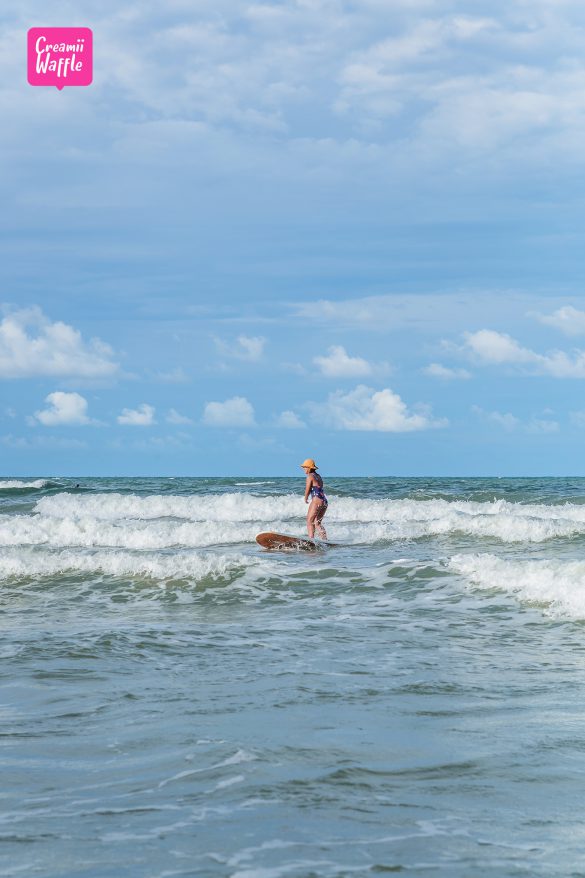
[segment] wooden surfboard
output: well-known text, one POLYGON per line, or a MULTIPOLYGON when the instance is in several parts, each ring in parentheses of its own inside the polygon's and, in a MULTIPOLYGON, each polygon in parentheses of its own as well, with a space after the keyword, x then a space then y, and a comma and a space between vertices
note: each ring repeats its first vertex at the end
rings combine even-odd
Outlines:
POLYGON ((256 540, 261 547, 269 549, 288 550, 318 551, 321 547, 313 541, 307 538, 302 538, 270 532, 264 532, 256 535, 256 540))

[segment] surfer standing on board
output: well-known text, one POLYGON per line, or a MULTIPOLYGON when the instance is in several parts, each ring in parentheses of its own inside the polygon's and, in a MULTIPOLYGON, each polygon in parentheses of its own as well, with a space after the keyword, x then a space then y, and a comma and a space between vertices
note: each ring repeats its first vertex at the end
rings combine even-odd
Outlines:
POLYGON ((308 536, 312 539, 315 533, 315 528, 319 535, 323 540, 327 540, 327 534, 325 529, 322 524, 322 520, 328 508, 328 501, 324 491, 323 483, 323 479, 316 471, 318 467, 313 459, 307 459, 301 464, 301 468, 306 472, 305 502, 310 504, 307 516, 307 528, 308 536))

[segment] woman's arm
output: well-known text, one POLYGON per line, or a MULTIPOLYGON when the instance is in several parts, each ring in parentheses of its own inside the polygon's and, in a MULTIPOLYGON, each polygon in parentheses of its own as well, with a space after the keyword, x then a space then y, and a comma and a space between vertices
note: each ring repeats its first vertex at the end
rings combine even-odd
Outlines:
POLYGON ((304 499, 306 504, 307 503, 309 502, 309 496, 312 484, 312 477, 311 475, 307 475, 306 482, 304 499))

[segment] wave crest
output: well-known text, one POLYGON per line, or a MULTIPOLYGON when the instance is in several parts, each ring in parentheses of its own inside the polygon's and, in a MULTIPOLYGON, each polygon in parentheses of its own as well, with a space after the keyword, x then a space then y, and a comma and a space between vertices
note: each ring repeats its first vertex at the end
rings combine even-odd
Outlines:
POLYGON ((38 489, 42 489, 48 485, 48 480, 44 479, 37 479, 29 481, 18 480, 16 479, 12 480, 0 480, 0 491, 7 490, 17 490, 38 489))
POLYGON ((585 619, 585 561, 529 560, 507 560, 488 553, 457 555, 451 558, 447 565, 450 570, 464 577, 472 585, 480 589, 494 589, 515 595, 522 601, 539 605, 545 608, 547 614, 576 620, 585 619))
POLYGON ((141 554, 101 551, 83 554, 77 551, 41 552, 28 549, 2 553, 0 557, 0 579, 16 578, 29 579, 66 575, 89 574, 155 580, 162 584, 173 581, 201 582, 206 579, 235 579, 251 567, 262 567, 262 560, 239 555, 226 555, 180 552, 171 555, 159 553, 141 554))
MULTIPOLYGON (((209 494, 197 496, 158 495, 142 496, 115 493, 86 495, 61 494, 41 498, 34 507, 35 515, 24 521, 0 524, 0 544, 47 542, 53 545, 108 545, 132 548, 194 547, 226 543, 251 542, 259 529, 300 532, 304 529, 305 505, 301 496, 288 494, 265 497, 243 493, 209 494)), ((585 506, 573 504, 556 505, 515 503, 507 501, 385 500, 331 497, 327 518, 337 541, 362 544, 436 536, 465 535, 471 537, 496 539, 506 543, 530 543, 585 535, 585 506)))

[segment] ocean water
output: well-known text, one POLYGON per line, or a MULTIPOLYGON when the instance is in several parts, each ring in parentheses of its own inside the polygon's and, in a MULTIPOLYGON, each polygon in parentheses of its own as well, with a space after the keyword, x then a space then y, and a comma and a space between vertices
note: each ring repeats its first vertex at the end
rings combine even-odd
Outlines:
POLYGON ((298 878, 392 874, 470 878, 494 876, 585 876, 585 479, 325 479, 331 505, 325 520, 331 540, 341 545, 315 553, 263 551, 253 539, 260 529, 303 534, 305 510, 302 479, 0 479, 0 874, 7 876, 153 878, 298 878))

